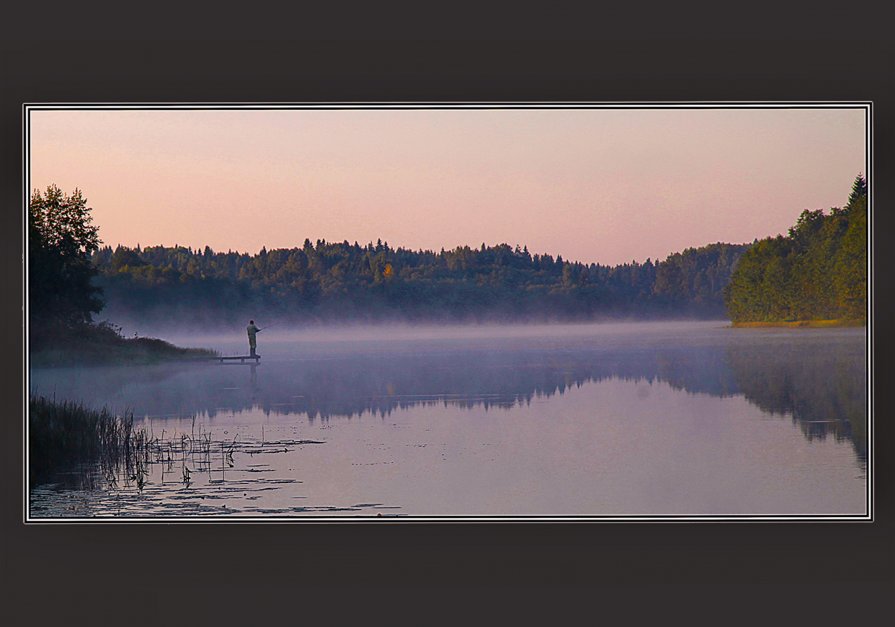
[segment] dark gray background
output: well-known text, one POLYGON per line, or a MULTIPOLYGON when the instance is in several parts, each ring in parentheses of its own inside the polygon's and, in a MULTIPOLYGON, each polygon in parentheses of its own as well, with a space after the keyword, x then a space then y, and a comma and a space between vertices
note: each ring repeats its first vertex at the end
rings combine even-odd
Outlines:
MULTIPOLYGON (((130 525, 22 525, 21 339, 15 332, 21 317, 21 102, 122 101, 638 101, 873 100, 875 117, 874 230, 877 243, 891 237, 893 90, 891 21, 870 4, 829 10, 715 4, 691 11, 679 4, 570 14, 559 7, 492 11, 449 4, 388 13, 377 3, 358 9, 335 4, 328 15, 298 3, 287 10, 246 3, 228 10, 213 4, 194 9, 158 3, 114 4, 85 13, 83 5, 54 6, 42 3, 7 11, 0 47, 2 68, 3 258, 4 316, 10 328, 3 336, 6 413, 3 423, 2 602, 0 614, 18 624, 151 624, 305 622, 311 608, 338 623, 357 611, 361 621, 390 620, 409 605, 423 603, 417 622, 449 617, 460 623, 507 623, 511 615, 560 622, 608 620, 611 613, 636 622, 645 612, 661 620, 694 617, 776 619, 793 612, 803 621, 818 617, 859 621, 893 587, 892 403, 885 385, 876 390, 876 523, 650 524, 130 525)), ((891 247, 877 246, 876 320, 893 321, 891 291, 885 285, 891 247)), ((891 354, 891 326, 875 327, 877 380, 886 382, 891 354)))

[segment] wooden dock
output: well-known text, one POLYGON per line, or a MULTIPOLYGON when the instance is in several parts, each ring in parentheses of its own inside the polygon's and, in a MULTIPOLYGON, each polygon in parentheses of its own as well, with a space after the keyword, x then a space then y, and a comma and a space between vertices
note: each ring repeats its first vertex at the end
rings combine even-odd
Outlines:
POLYGON ((233 362, 238 361, 244 364, 248 360, 254 360, 256 366, 260 361, 260 355, 245 355, 241 356, 225 356, 213 358, 223 364, 228 361, 232 361, 233 362))

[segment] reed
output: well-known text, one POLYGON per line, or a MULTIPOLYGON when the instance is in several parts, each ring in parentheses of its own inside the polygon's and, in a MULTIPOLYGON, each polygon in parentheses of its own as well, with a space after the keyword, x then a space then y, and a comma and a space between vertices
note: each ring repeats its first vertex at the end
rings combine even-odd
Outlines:
POLYGON ((135 426, 132 411, 117 416, 105 408, 97 411, 71 401, 57 402, 53 399, 32 395, 29 400, 29 465, 31 486, 75 476, 81 489, 135 487, 141 492, 150 482, 153 466, 159 470, 161 482, 180 465, 179 482, 188 488, 193 484, 195 473, 207 474, 209 482, 225 482, 227 470, 236 468, 235 453, 261 454, 288 452, 288 445, 322 443, 314 440, 281 440, 265 443, 263 435, 260 447, 257 442, 241 439, 237 433, 231 439, 218 441, 193 419, 188 432, 167 434, 164 428, 157 437, 150 426, 135 426), (220 479, 212 480, 212 474, 219 471, 220 479))
POLYGON ((41 396, 31 396, 29 400, 29 469, 33 480, 48 477, 57 471, 75 468, 80 465, 99 463, 104 475, 110 477, 119 473, 141 485, 145 482, 153 441, 145 428, 134 428, 132 412, 116 415, 104 409, 97 411, 71 401, 56 402, 41 396))

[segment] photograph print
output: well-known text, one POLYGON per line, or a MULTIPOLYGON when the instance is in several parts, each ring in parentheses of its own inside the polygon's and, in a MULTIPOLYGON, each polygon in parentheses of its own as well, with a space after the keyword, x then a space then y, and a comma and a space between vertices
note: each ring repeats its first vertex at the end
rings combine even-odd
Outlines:
POLYGON ((867 103, 492 104, 30 104, 25 106, 25 412, 24 516, 25 522, 362 521, 659 521, 872 520, 871 295, 871 105, 867 103))

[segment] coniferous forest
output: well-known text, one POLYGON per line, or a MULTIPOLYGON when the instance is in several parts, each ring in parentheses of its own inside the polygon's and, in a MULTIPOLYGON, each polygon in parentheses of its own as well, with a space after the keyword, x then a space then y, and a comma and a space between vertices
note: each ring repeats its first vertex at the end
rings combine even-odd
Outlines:
POLYGON ((254 255, 177 247, 100 248, 94 255, 99 284, 107 297, 107 315, 114 320, 154 323, 174 319, 181 325, 213 325, 238 322, 247 316, 300 322, 399 321, 578 320, 614 317, 724 317, 723 290, 745 245, 716 244, 671 255, 664 261, 609 266, 571 262, 549 255, 531 255, 527 249, 504 244, 435 252, 393 248, 382 242, 367 245, 305 241, 301 248, 266 250, 254 255))
POLYGON ((867 184, 862 175, 855 179, 846 207, 831 209, 829 213, 805 210, 786 236, 769 237, 756 242, 740 259, 731 279, 725 298, 730 319, 734 322, 773 322, 823 320, 866 322, 867 292, 867 184))
POLYGON ((786 236, 767 237, 750 245, 718 243, 669 255, 664 261, 635 262, 613 266, 566 261, 560 256, 530 254, 526 247, 502 245, 435 251, 394 248, 381 241, 365 244, 305 240, 301 247, 260 251, 254 255, 179 247, 99 247, 98 229, 90 224, 89 209, 79 190, 69 197, 52 185, 44 196, 36 191, 30 207, 30 293, 32 329, 90 325, 95 313, 116 324, 215 328, 243 322, 248 317, 297 323, 346 322, 399 322, 576 321, 617 318, 729 318, 736 323, 817 320, 866 322, 867 268, 867 186, 864 177, 857 176, 846 207, 803 212, 786 236))

